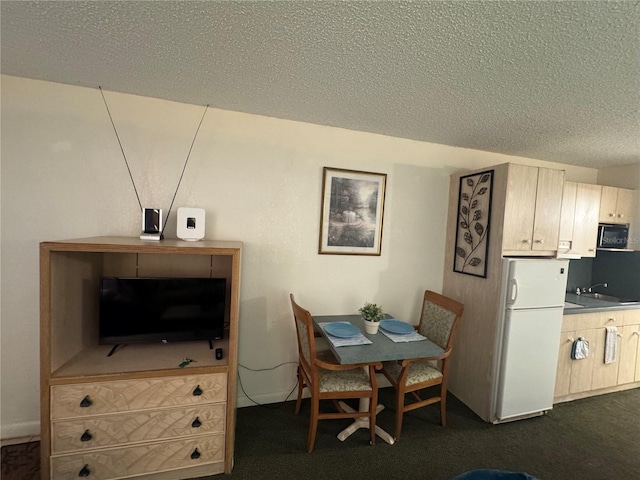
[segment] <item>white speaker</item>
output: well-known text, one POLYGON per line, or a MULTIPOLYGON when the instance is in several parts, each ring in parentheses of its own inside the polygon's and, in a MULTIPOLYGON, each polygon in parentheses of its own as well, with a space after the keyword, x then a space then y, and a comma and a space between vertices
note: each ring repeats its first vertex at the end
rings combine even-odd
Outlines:
POLYGON ((180 207, 177 211, 177 237, 183 240, 192 241, 197 241, 204 238, 205 224, 205 213, 204 209, 198 208, 180 207))

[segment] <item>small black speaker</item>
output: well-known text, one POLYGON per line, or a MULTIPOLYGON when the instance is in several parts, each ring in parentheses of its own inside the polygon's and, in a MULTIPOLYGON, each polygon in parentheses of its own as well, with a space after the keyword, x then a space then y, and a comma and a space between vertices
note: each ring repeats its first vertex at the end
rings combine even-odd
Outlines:
POLYGON ((158 240, 162 239, 162 224, 163 218, 162 213, 162 209, 148 208, 144 208, 142 214, 142 232, 139 238, 146 240, 158 240))
POLYGON ((144 208, 143 223, 143 233, 160 233, 160 225, 162 214, 162 209, 144 208))
POLYGON ((216 348, 215 353, 215 357, 217 360, 221 360, 223 357, 223 352, 222 348, 216 348))

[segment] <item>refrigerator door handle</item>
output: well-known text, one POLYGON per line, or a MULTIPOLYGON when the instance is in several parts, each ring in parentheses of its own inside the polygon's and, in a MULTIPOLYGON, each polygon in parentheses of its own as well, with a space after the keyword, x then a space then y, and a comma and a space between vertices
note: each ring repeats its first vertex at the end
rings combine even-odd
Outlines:
POLYGON ((509 299, 509 303, 511 304, 515 303, 516 300, 518 295, 518 283, 516 278, 511 279, 511 286, 509 299))

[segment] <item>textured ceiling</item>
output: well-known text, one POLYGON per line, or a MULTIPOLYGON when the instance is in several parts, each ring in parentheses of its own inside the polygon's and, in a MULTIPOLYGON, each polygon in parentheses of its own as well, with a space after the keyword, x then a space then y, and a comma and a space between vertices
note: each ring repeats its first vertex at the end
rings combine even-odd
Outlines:
POLYGON ((640 163, 640 1, 524 1, 323 2, 103 1, 1 1, 1 71, 6 74, 128 93, 269 116, 590 167, 640 163))

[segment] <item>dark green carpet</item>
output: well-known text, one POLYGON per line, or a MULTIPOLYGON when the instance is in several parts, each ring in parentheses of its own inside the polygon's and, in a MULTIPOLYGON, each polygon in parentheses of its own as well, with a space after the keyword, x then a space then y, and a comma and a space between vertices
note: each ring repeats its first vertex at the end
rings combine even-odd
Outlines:
MULTIPOLYGON (((303 405, 303 410, 298 417, 293 414, 294 402, 288 402, 277 409, 257 406, 238 410, 235 464, 231 479, 415 479, 448 480, 465 471, 484 468, 526 472, 542 480, 640 479, 640 388, 557 405, 545 416, 499 425, 491 425, 484 422, 454 397, 450 398, 448 406, 448 427, 439 427, 438 406, 431 406, 406 414, 400 441, 392 446, 378 439, 375 446, 369 446, 367 430, 360 430, 342 443, 335 436, 350 421, 328 420, 320 422, 314 451, 309 454, 305 451, 309 414, 308 399, 303 405)), ((378 424, 389 432, 393 429, 394 413, 389 407, 378 415, 378 424)), ((391 389, 382 389, 380 395, 381 404, 393 405, 391 389)))
MULTIPOLYGON (((305 452, 309 415, 309 401, 305 400, 301 414, 293 415, 294 401, 280 405, 258 406, 239 409, 237 417, 235 465, 232 475, 207 477, 211 479, 225 478, 255 480, 407 479, 449 480, 466 471, 484 468, 526 472, 542 480, 628 480, 640 478, 640 389, 558 404, 546 416, 500 425, 486 424, 454 397, 450 398, 448 408, 448 427, 439 427, 438 406, 431 406, 406 414, 401 440, 392 447, 379 439, 374 447, 369 445, 366 429, 358 431, 344 442, 340 442, 335 435, 351 421, 327 420, 319 423, 316 447, 311 454, 305 452)), ((2 448, 2 480, 37 480, 38 442, 2 448)), ((378 415, 378 424, 388 431, 393 431, 394 409, 388 408, 378 415)), ((393 405, 392 390, 383 388, 380 393, 380 402, 386 405, 393 405)))

